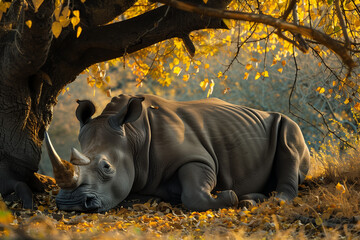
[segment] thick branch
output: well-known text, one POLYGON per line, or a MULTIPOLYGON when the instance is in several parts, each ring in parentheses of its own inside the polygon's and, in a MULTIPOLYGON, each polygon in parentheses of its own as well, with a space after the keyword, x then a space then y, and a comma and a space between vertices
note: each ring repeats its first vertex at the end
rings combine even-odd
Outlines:
POLYGON ((79 9, 81 14, 80 13, 82 24, 83 26, 88 27, 97 26, 105 24, 111 21, 115 18, 123 13, 132 6, 133 6, 136 0, 106 0, 86 1, 83 3, 79 0, 75 1, 75 9, 79 9))
POLYGON ((287 22, 282 19, 278 19, 268 15, 262 15, 235 11, 221 10, 199 5, 194 5, 187 3, 175 0, 159 0, 157 1, 179 9, 190 12, 199 14, 203 16, 208 16, 212 17, 230 19, 246 21, 251 22, 262 23, 271 26, 275 28, 284 30, 292 32, 294 34, 300 34, 306 37, 314 40, 325 46, 337 54, 348 67, 350 69, 356 66, 356 64, 349 54, 346 48, 341 44, 327 35, 317 30, 304 26, 302 26, 287 22))
POLYGON ((128 20, 91 29, 84 31, 78 39, 74 38, 70 38, 62 44, 65 46, 58 51, 62 58, 73 66, 78 66, 77 74, 90 65, 99 62, 123 56, 125 54, 134 52, 164 40, 176 37, 182 38, 192 31, 205 28, 226 28, 221 19, 213 19, 170 8, 167 6, 163 6, 139 16, 128 20))
POLYGON ((289 4, 281 17, 282 19, 286 20, 290 14, 293 10, 295 5, 296 5, 297 0, 290 0, 289 4))
POLYGON ((2 53, 0 61, 0 78, 6 83, 10 85, 17 83, 13 81, 26 80, 31 75, 37 72, 46 61, 52 38, 51 26, 52 22, 52 14, 54 9, 53 2, 55 1, 44 1, 44 2, 36 14, 31 6, 25 12, 23 22, 31 19, 32 25, 31 29, 24 24, 19 24, 17 29, 8 32, 8 35, 2 39, 9 39, 6 44, 2 46, 2 53))

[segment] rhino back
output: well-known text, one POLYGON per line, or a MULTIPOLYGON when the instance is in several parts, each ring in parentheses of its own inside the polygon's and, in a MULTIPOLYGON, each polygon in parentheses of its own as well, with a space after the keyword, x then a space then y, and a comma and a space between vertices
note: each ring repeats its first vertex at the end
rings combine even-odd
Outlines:
POLYGON ((282 116, 277 113, 269 113, 227 103, 217 99, 210 99, 187 102, 180 102, 170 101, 153 96, 145 96, 144 105, 150 128, 151 138, 149 153, 149 174, 146 190, 150 192, 157 190, 159 185, 172 177, 180 166, 191 161, 203 162, 212 167, 217 174, 217 189, 233 189, 238 193, 261 189, 271 173, 276 147, 278 128, 282 116), (235 189, 239 186, 247 186, 243 183, 248 181, 253 189, 235 189))

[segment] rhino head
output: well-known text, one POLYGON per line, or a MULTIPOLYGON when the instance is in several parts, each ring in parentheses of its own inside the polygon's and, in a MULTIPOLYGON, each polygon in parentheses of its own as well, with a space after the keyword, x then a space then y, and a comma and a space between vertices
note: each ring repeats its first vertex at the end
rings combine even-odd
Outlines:
POLYGON ((79 137, 82 153, 74 148, 72 148, 70 161, 68 162, 60 158, 53 147, 49 137, 45 132, 45 142, 52 165, 55 179, 61 189, 56 198, 57 207, 61 210, 91 212, 104 212, 116 206, 128 196, 131 190, 135 179, 134 152, 134 148, 128 138, 124 126, 126 124, 136 120, 141 116, 143 98, 132 97, 127 99, 122 99, 122 102, 111 102, 108 106, 114 105, 116 111, 104 111, 99 117, 92 119, 91 117, 95 112, 95 108, 92 102, 88 101, 78 101, 79 105, 76 111, 76 115, 79 121, 81 127, 79 137))

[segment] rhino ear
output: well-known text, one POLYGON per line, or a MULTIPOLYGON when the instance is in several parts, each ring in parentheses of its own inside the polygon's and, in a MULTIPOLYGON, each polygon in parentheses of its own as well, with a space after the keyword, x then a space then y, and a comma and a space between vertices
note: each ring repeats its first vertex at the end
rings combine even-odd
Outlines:
POLYGON ((109 123, 111 127, 115 129, 119 129, 123 124, 130 122, 136 121, 140 116, 142 112, 142 102, 144 99, 144 97, 133 97, 129 99, 128 104, 115 115, 110 117, 109 119, 109 123))
POLYGON ((78 105, 79 104, 76 110, 76 116, 77 118, 80 122, 80 127, 83 127, 90 119, 91 121, 91 117, 95 112, 96 110, 94 105, 91 101, 87 100, 77 100, 78 105))

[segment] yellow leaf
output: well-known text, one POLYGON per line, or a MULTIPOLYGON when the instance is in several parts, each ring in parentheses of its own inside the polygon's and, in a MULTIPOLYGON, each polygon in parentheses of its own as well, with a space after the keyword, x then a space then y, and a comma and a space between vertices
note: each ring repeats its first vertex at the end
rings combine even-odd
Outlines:
POLYGON ((189 80, 190 76, 189 74, 185 74, 184 76, 183 74, 183 81, 187 82, 189 80))
POLYGON ((246 80, 248 78, 249 74, 248 72, 245 72, 244 77, 243 79, 246 80))
POLYGON ((81 0, 82 3, 85 3, 86 0, 81 0))
POLYGON ((325 88, 321 87, 318 87, 316 90, 317 92, 321 94, 325 92, 325 88))
POLYGON ((219 70, 217 77, 220 78, 223 76, 223 73, 220 71, 219 70))
POLYGON ((252 67, 252 65, 250 64, 248 64, 244 67, 248 70, 250 70, 252 67))
POLYGON ((269 77, 269 75, 268 71, 265 71, 261 74, 265 77, 269 77))
POLYGON ((74 16, 78 18, 80 18, 80 11, 78 10, 74 10, 73 13, 74 16))
POLYGON ((79 26, 77 29, 77 39, 79 37, 82 31, 82 28, 79 26))
POLYGON ((283 69, 281 68, 280 67, 277 71, 281 73, 283 72, 283 69))
POLYGON ((76 25, 80 23, 80 14, 79 10, 75 10, 74 12, 73 10, 73 15, 75 16, 70 19, 74 29, 76 25))
POLYGON ((67 27, 70 23, 70 19, 66 18, 68 17, 60 16, 59 19, 59 21, 62 26, 63 27, 67 27))
POLYGON ((258 71, 255 77, 255 80, 259 79, 261 76, 261 75, 258 71))
POLYGON ((207 94, 207 98, 212 94, 213 90, 215 84, 213 80, 211 78, 211 84, 210 82, 209 89, 207 94))
POLYGON ((335 82, 334 80, 332 83, 333 86, 336 86, 337 84, 336 80, 335 82))
POLYGON ((179 75, 182 69, 181 68, 177 66, 177 67, 174 68, 173 72, 178 75, 179 75))
POLYGON ((173 61, 174 66, 175 65, 178 65, 179 63, 179 59, 177 58, 176 57, 173 61))
POLYGON ((358 111, 360 111, 360 103, 356 103, 354 106, 354 108, 358 111))
POLYGON ((271 66, 275 65, 277 63, 276 59, 274 59, 271 66))
POLYGON ((58 21, 59 21, 60 13, 60 9, 61 11, 60 7, 57 7, 54 11, 55 20, 58 21))
POLYGON ((207 4, 208 0, 203 0, 204 3, 207 4))
POLYGON ((42 4, 44 0, 32 0, 34 6, 35 14, 37 12, 39 8, 42 4))
POLYGON ((97 80, 96 78, 96 86, 97 88, 101 88, 103 84, 103 83, 102 79, 98 78, 97 80))
POLYGON ((346 192, 346 190, 344 186, 345 185, 343 185, 339 183, 336 185, 336 190, 342 193, 342 194, 346 192))
POLYGON ((1 20, 2 13, 6 13, 7 9, 11 6, 11 2, 6 2, 0 1, 0 15, 1 13, 0 18, 1 20))
POLYGON ((210 68, 209 67, 209 64, 205 64, 204 67, 206 69, 210 68))
POLYGON ((329 89, 328 91, 331 95, 333 93, 333 89, 329 89))
POLYGON ((62 30, 62 26, 59 22, 55 21, 57 22, 53 22, 52 27, 52 31, 56 39, 57 38, 58 38, 62 30))
POLYGON ((27 25, 30 29, 32 25, 32 22, 33 21, 29 20, 24 23, 27 25))
POLYGON ((200 87, 201 87, 203 91, 205 91, 209 82, 210 81, 206 78, 207 79, 203 79, 205 80, 200 82, 200 87))
POLYGON ((61 14, 63 17, 68 18, 70 15, 70 10, 68 6, 65 6, 62 11, 61 14))
POLYGON ((228 19, 222 19, 224 23, 227 27, 227 28, 231 29, 231 21, 228 19))
POLYGON ((70 20, 73 26, 74 29, 75 27, 80 21, 81 20, 77 17, 72 17, 70 20))
POLYGON ((344 104, 348 104, 350 101, 350 99, 348 97, 344 102, 344 104))

